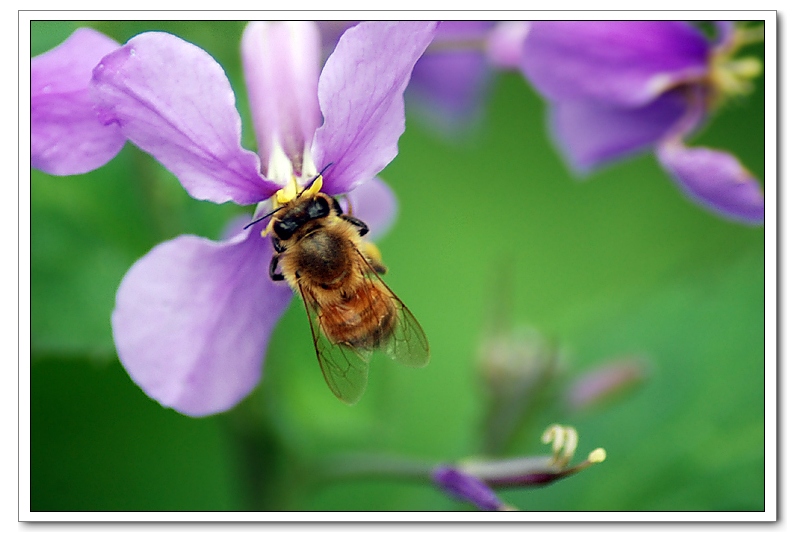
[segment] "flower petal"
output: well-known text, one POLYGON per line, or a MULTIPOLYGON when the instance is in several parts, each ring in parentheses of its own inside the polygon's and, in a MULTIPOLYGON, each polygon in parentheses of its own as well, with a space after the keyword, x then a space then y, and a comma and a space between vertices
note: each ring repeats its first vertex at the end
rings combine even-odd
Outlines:
POLYGON ((585 173, 598 166, 653 147, 664 136, 670 132, 688 110, 684 95, 673 90, 648 105, 635 108, 616 107, 608 104, 589 101, 569 101, 549 104, 549 117, 550 129, 559 149, 576 172, 585 173))
POLYGON ((705 76, 708 68, 709 42, 696 28, 684 22, 674 21, 534 21, 525 41, 521 66, 522 72, 541 94, 552 101, 573 100, 595 100, 623 106, 636 106, 648 103, 673 86, 705 76))
POLYGON ((658 149, 657 156, 661 164, 674 178, 689 197, 698 203, 730 219, 754 225, 762 224, 764 220, 764 196, 757 180, 740 163, 734 156, 726 152, 705 148, 688 148, 673 140, 663 145, 658 149))
POLYGON ((433 470, 432 477, 436 484, 447 493, 457 499, 469 502, 481 510, 492 511, 505 510, 506 506, 488 485, 479 479, 454 468, 442 465, 433 470))
POLYGON ((259 382, 266 347, 271 331, 289 303, 293 293, 286 285, 272 283, 267 271, 272 252, 268 241, 260 237, 262 226, 253 228, 229 241, 216 242, 193 236, 182 236, 157 246, 132 266, 120 284, 112 317, 113 334, 120 360, 132 378, 148 395, 164 405, 191 416, 203 416, 227 410, 244 398, 259 382))
POLYGON ((240 204, 255 203, 269 198, 281 186, 260 176, 260 162, 255 154, 241 147, 241 119, 236 109, 232 88, 221 66, 203 50, 168 33, 150 32, 135 36, 123 47, 104 58, 94 71, 94 82, 99 92, 103 116, 110 122, 118 122, 127 138, 157 159, 177 177, 189 194, 195 198, 221 203, 232 200, 240 204))
POLYGON ((350 191, 359 183, 374 177, 397 155, 397 142, 405 127, 403 94, 415 64, 433 38, 438 22, 365 22, 352 27, 343 34, 321 73, 318 91, 324 123, 315 133, 312 150, 315 163, 319 169, 331 164, 324 175, 324 191, 333 195, 350 191))
POLYGON ((31 166, 47 173, 55 175, 72 175, 85 173, 100 167, 117 155, 126 140, 116 124, 102 124, 96 114, 90 87, 92 71, 103 56, 118 48, 118 43, 101 33, 89 28, 80 28, 58 47, 31 59, 31 166))
POLYGON ((362 183, 346 195, 350 208, 349 212, 369 226, 368 240, 375 241, 386 233, 391 227, 396 217, 397 209, 397 200, 391 188, 378 177, 362 183))
POLYGON ((320 69, 320 34, 316 24, 309 22, 286 22, 278 23, 252 22, 247 26, 242 38, 242 51, 244 71, 254 125, 259 147, 259 155, 266 164, 274 146, 279 144, 294 164, 301 165, 304 155, 304 148, 308 147, 321 120, 317 91, 320 69))
POLYGON ((522 57, 523 45, 531 26, 531 21, 501 21, 496 24, 492 32, 488 35, 486 45, 486 53, 490 61, 496 66, 503 69, 508 69, 519 68, 522 57))

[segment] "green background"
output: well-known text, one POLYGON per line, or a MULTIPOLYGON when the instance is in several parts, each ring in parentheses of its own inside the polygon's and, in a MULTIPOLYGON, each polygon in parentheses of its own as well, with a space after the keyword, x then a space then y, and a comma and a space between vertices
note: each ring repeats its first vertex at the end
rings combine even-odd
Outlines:
MULTIPOLYGON (((390 270, 386 279, 421 322, 431 343, 432 361, 426 369, 414 370, 376 359, 365 396, 354 408, 342 404, 328 391, 316 363, 305 313, 296 299, 275 330, 267 355, 264 376, 255 393, 230 413, 195 420, 159 406, 132 383, 115 356, 109 320, 118 283, 131 264, 158 243, 185 232, 215 238, 240 208, 192 200, 173 177, 151 158, 129 144, 111 163, 89 174, 62 179, 31 171, 31 286, 30 507, 32 511, 332 510, 472 510, 420 480, 379 478, 322 480, 324 462, 340 454, 382 454, 436 463, 460 460, 481 452, 488 399, 475 359, 495 297, 508 284, 513 324, 532 326, 567 352, 565 369, 545 397, 552 399, 528 418, 501 453, 507 456, 547 454, 539 435, 550 422, 573 424, 581 435, 577 462, 596 446, 607 449, 607 461, 548 487, 499 491, 501 497, 523 511, 760 511, 764 509, 764 230, 725 221, 687 200, 649 154, 609 166, 582 182, 571 175, 547 137, 543 102, 517 73, 501 73, 494 80, 480 123, 454 139, 440 136, 410 107, 398 157, 381 173, 401 202, 398 220, 379 245, 390 270), (576 376, 607 361, 629 357, 645 359, 647 378, 611 401, 584 411, 567 410, 553 400, 576 376)), ((233 84, 244 121, 244 147, 255 149, 238 52, 244 22, 135 22, 89 23, 120 42, 146 30, 166 30, 204 48, 223 65, 233 84)), ((763 88, 759 80, 754 95, 721 110, 693 142, 732 151, 760 179, 764 177, 763 88)), ((33 22, 30 54, 37 55, 62 42, 82 22, 33 22)))

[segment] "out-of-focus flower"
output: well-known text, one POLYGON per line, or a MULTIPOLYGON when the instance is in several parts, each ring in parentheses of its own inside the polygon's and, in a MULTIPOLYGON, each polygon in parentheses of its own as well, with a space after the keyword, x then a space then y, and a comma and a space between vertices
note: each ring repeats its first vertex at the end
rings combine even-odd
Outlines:
POLYGON ((453 133, 479 116, 482 110, 484 99, 493 79, 493 70, 483 52, 487 37, 493 30, 495 23, 488 21, 443 21, 435 39, 415 66, 407 93, 407 102, 418 110, 420 117, 448 133, 453 133))
POLYGON ((568 408, 572 410, 584 410, 615 397, 636 386, 646 378, 648 373, 647 364, 642 360, 635 358, 630 358, 610 362, 602 364, 579 376, 572 382, 565 394, 565 401, 568 408))
POLYGON ((59 46, 31 59, 31 166, 52 175, 73 175, 85 173, 104 165, 120 151, 126 140, 117 124, 100 122, 97 116, 91 86, 92 71, 101 58, 119 47, 118 43, 101 33, 89 28, 80 28, 59 46))
POLYGON ((601 165, 646 150, 653 150, 661 164, 691 199, 724 217, 750 224, 761 224, 764 219, 764 198, 757 181, 731 154, 711 149, 687 147, 683 141, 702 126, 714 109, 728 98, 748 93, 751 89, 750 80, 761 72, 762 64, 755 58, 734 58, 740 48, 759 39, 759 32, 723 23, 717 24, 718 37, 712 42, 692 24, 675 21, 581 21, 573 22, 539 21, 532 23, 523 45, 520 67, 527 79, 549 102, 549 124, 558 147, 575 170, 586 173, 601 165))
POLYGON ((516 326, 511 329, 498 331, 485 337, 480 344, 478 354, 478 368, 489 395, 494 399, 503 399, 519 396, 527 398, 559 372, 561 352, 545 340, 537 330, 529 326, 516 326))
POLYGON ((588 458, 573 466, 569 464, 575 453, 579 438, 576 430, 572 427, 555 424, 547 428, 542 435, 542 443, 553 445, 551 455, 492 460, 466 460, 453 465, 441 465, 435 468, 432 474, 433 481, 443 490, 458 499, 467 501, 483 510, 509 510, 514 509, 500 501, 494 490, 509 487, 536 487, 546 485, 577 473, 605 460, 607 454, 603 448, 598 448, 589 453, 588 458))
MULTIPOLYGON (((373 23, 360 24, 342 37, 320 72, 320 36, 314 23, 251 23, 245 30, 242 43, 243 63, 259 150, 258 155, 241 147, 241 122, 230 83, 220 65, 203 50, 168 33, 151 32, 138 35, 102 59, 94 69, 93 80, 100 122, 118 127, 126 138, 161 162, 194 198, 220 203, 257 204, 255 219, 271 208, 271 197, 293 198, 323 168, 323 191, 331 196, 351 192, 359 218, 386 227, 396 206, 390 190, 374 177, 397 155, 397 142, 405 127, 403 94, 414 64, 432 39, 437 23, 373 23)), ((119 287, 111 323, 120 360, 136 383, 152 398, 187 415, 202 416, 230 409, 258 384, 270 333, 293 296, 288 286, 271 282, 267 270, 273 251, 271 242, 260 235, 268 223, 261 222, 220 243, 186 234, 157 246, 132 266, 119 287)))

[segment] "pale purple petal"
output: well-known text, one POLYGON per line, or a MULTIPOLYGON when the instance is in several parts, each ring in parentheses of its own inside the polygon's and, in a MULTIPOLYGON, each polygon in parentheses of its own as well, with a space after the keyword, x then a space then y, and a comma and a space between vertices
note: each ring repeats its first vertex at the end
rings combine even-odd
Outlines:
POLYGON ((762 224, 764 220, 764 196, 757 180, 742 165, 735 157, 728 153, 707 148, 694 148, 686 147, 676 142, 669 142, 658 149, 657 155, 661 164, 673 177, 688 196, 698 203, 730 219, 754 225, 762 224))
POLYGON ((549 103, 549 124, 556 144, 574 170, 581 173, 585 173, 600 165, 653 147, 668 133, 684 115, 687 109, 685 98, 681 93, 674 91, 666 94, 650 104, 635 108, 614 107, 608 104, 587 101, 549 103))
POLYGON ((278 23, 252 22, 245 29, 242 40, 242 51, 244 71, 254 125, 262 161, 267 164, 274 145, 279 144, 292 162, 300 166, 304 157, 304 150, 311 142, 315 131, 320 125, 321 118, 317 90, 320 71, 320 35, 317 26, 310 22, 284 22, 278 23))
POLYGON ((255 203, 269 198, 281 186, 260 176, 260 163, 257 155, 241 147, 241 121, 231 86, 221 66, 204 50, 167 33, 151 32, 135 36, 123 47, 106 57, 94 71, 94 80, 102 106, 103 119, 118 122, 127 138, 157 159, 179 179, 183 186, 194 198, 220 203, 232 200, 240 204, 255 203))
POLYGON ((345 196, 349 206, 342 208, 368 225, 370 231, 367 235, 368 240, 375 241, 386 233, 391 227, 395 220, 397 212, 397 200, 391 188, 378 177, 360 184, 345 196))
POLYGON ((89 28, 80 28, 58 47, 31 59, 31 166, 52 175, 70 175, 81 174, 95 169, 105 164, 119 152, 126 140, 117 125, 101 123, 95 111, 90 86, 92 71, 103 56, 118 48, 119 44, 101 33, 89 28))
POLYGON ((489 59, 494 65, 504 69, 508 69, 519 68, 521 61, 524 42, 530 29, 531 22, 527 21, 503 21, 496 24, 493 30, 488 36, 486 46, 486 53, 489 59))
POLYGON ((318 92, 324 123, 316 132, 312 149, 315 163, 319 169, 331 164, 324 176, 324 191, 333 194, 348 192, 358 184, 374 177, 398 154, 397 142, 405 127, 403 94, 415 64, 433 38, 438 22, 367 22, 358 24, 346 31, 321 72, 318 92))
POLYGON ((134 381, 151 397, 166 406, 191 416, 205 416, 232 408, 259 383, 267 344, 274 326, 289 303, 293 293, 285 284, 272 282, 268 275, 268 266, 272 253, 269 240, 260 237, 261 224, 227 242, 216 242, 193 236, 182 236, 159 245, 133 265, 124 278, 118 290, 112 320, 114 339, 120 360, 134 381))
POLYGON ((521 68, 523 73, 542 95, 553 101, 576 100, 595 100, 625 106, 636 106, 648 103, 677 84, 694 81, 706 75, 708 67, 709 45, 707 39, 694 27, 681 21, 533 21, 525 43, 521 68))
POLYGON ((492 489, 482 481, 457 469, 443 465, 434 469, 432 473, 433 481, 445 492, 457 499, 469 502, 481 510, 490 511, 504 510, 506 507, 492 489))

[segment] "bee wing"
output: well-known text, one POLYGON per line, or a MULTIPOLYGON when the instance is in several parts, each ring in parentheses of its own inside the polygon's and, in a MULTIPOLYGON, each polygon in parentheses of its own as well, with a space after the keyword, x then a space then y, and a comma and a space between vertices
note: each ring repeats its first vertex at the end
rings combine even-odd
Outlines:
POLYGON ((362 396, 366 388, 369 368, 368 361, 370 352, 355 350, 343 344, 332 344, 321 330, 319 324, 317 310, 318 305, 314 298, 298 284, 308 318, 318 361, 327 384, 334 395, 347 404, 355 404, 362 396))
POLYGON ((373 281, 373 277, 380 282, 389 294, 397 310, 398 319, 394 331, 380 348, 392 359, 401 364, 412 367, 425 367, 429 362, 430 354, 428 340, 422 328, 414 316, 406 306, 381 278, 369 260, 363 255, 359 253, 371 272, 365 277, 373 281))
POLYGON ((393 294, 393 299, 398 308, 399 319, 395 330, 383 349, 390 358, 404 365, 414 367, 424 367, 429 363, 430 355, 428 340, 420 325, 402 301, 393 294))

